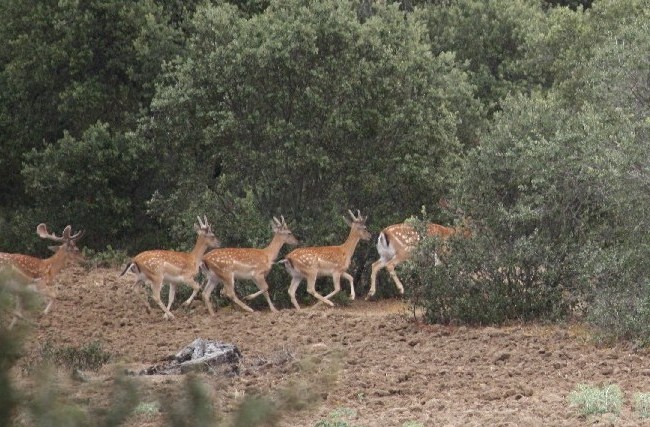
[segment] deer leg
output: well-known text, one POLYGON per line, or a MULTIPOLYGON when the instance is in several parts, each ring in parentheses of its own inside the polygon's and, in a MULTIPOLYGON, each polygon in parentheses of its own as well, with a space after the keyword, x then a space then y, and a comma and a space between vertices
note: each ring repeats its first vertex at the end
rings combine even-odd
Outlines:
POLYGON ((375 295, 376 289, 376 278, 378 271, 386 266, 386 262, 381 258, 372 264, 371 273, 371 286, 369 291, 366 297, 366 300, 370 298, 375 295))
POLYGON ((40 293, 45 296, 48 300, 46 307, 43 312, 44 315, 48 313, 56 297, 56 291, 53 289, 46 286, 40 293))
POLYGON ((268 284, 266 283, 264 274, 256 274, 253 278, 253 280, 257 286, 259 290, 258 291, 243 297, 243 299, 249 301, 263 294, 268 293, 268 284))
POLYGON ((158 279, 152 283, 152 297, 158 305, 165 313, 163 317, 166 320, 170 319, 174 319, 175 317, 166 307, 161 300, 161 297, 162 279, 158 279))
POLYGON ((404 293, 404 288, 402 283, 396 273, 395 270, 396 263, 392 261, 386 264, 387 271, 388 270, 390 275, 393 279, 397 288, 402 296, 404 293))
POLYGON ((200 284, 195 281, 192 277, 191 280, 187 280, 187 283, 193 288, 193 292, 189 298, 182 304, 185 306, 189 306, 197 295, 201 290, 201 288, 200 284))
POLYGON ((250 312, 254 312, 254 310, 241 301, 236 294, 235 290, 235 286, 234 275, 230 274, 226 281, 224 283, 224 288, 226 295, 229 299, 235 303, 244 310, 250 312))
POLYGON ((354 285, 354 279, 349 273, 345 272, 342 275, 343 278, 347 280, 350 286, 350 299, 353 300, 357 297, 356 296, 354 285))
POLYGON ((213 282, 209 280, 205 287, 201 293, 201 298, 203 298, 203 302, 208 310, 208 313, 210 313, 210 316, 214 316, 214 309, 212 306, 212 301, 209 300, 212 295, 212 291, 217 284, 217 279, 215 278, 213 282))
MULTIPOLYGON (((317 292, 315 287, 316 285, 316 275, 307 278, 307 292, 318 300, 332 307, 334 303, 327 299, 317 292)), ((335 282, 335 292, 333 293, 339 292, 336 289, 337 285, 340 290, 340 282, 335 282)))
POLYGON ((213 316, 216 314, 211 303, 211 294, 218 282, 218 278, 214 275, 210 274, 208 277, 208 281, 202 291, 201 295, 203 300, 205 304, 208 309, 210 315, 213 316))
POLYGON ((298 303, 295 296, 298 287, 301 281, 301 278, 297 277, 293 277, 290 285, 288 291, 292 303, 296 309, 296 310, 300 310, 301 308, 298 303))
POLYGON ((168 299, 167 310, 170 311, 171 307, 172 304, 175 298, 176 289, 176 285, 174 282, 170 282, 169 285, 169 290, 168 299))
POLYGON ((336 273, 332 275, 334 286, 334 290, 330 293, 323 297, 328 300, 339 292, 341 287, 340 284, 340 279, 341 275, 336 273))
POLYGON ((434 252, 434 266, 438 266, 442 264, 442 263, 438 256, 436 252, 434 252))
POLYGON ((15 324, 18 319, 19 318, 23 318, 22 313, 22 306, 20 298, 20 294, 15 296, 16 300, 16 308, 14 314, 10 323, 8 326, 8 329, 11 330, 15 324))
POLYGON ((260 291, 255 294, 249 295, 246 299, 250 299, 256 294, 263 293, 264 296, 272 312, 276 312, 278 311, 273 304, 270 297, 268 290, 269 286, 265 279, 264 274, 255 278, 255 282, 260 289, 260 291))

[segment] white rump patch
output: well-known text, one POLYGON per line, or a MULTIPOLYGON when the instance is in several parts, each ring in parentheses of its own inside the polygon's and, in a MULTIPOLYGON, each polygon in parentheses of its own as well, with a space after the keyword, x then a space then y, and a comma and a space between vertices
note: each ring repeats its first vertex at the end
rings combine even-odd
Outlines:
POLYGON ((395 257, 396 253, 394 248, 393 248, 392 244, 387 242, 385 234, 382 231, 379 235, 377 242, 377 249, 380 256, 381 262, 385 263, 391 260, 395 257))

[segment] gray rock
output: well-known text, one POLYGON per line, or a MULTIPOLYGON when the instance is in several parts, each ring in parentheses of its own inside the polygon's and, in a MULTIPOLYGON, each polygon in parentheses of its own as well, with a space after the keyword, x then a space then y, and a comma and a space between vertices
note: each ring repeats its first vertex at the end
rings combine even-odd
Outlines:
POLYGON ((182 349, 173 356, 167 358, 167 362, 157 365, 152 366, 141 371, 139 375, 155 375, 184 374, 190 372, 213 372, 230 376, 239 374, 239 362, 243 355, 236 346, 231 344, 198 338, 182 349))

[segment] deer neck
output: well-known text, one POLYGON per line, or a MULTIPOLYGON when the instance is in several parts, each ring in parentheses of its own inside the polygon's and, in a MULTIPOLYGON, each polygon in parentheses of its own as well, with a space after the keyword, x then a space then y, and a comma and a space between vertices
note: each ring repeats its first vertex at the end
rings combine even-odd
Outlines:
POLYGON ((351 229, 349 234, 345 242, 340 246, 345 253, 346 261, 349 262, 356 247, 360 239, 359 234, 352 229, 351 229))
POLYGON ((190 257, 192 258, 192 261, 197 267, 200 263, 202 258, 206 251, 208 247, 208 242, 203 236, 199 236, 192 251, 189 252, 190 257))
POLYGON ((63 267, 67 258, 66 251, 61 246, 54 255, 48 258, 41 261, 40 265, 41 273, 44 275, 49 273, 52 276, 58 274, 63 267))
POLYGON ((284 243, 284 241, 280 235, 275 234, 273 238, 269 244, 266 248, 262 249, 266 256, 272 263, 276 259, 284 243))

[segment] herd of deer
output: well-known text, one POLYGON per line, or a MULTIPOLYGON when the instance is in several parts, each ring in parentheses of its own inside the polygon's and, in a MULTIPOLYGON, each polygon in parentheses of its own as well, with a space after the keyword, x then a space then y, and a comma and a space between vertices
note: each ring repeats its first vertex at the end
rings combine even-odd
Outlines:
MULTIPOLYGON (((164 319, 175 318, 170 309, 175 297, 176 285, 182 282, 193 287, 193 293, 183 304, 188 306, 202 289, 195 277, 201 269, 208 279, 202 291, 202 298, 210 314, 215 315, 209 296, 219 282, 223 283, 222 293, 244 310, 252 312, 251 308, 238 298, 235 292, 235 279, 249 279, 255 282, 259 290, 243 298, 248 301, 263 294, 272 312, 277 311, 270 298, 266 278, 284 244, 295 245, 299 242, 286 224, 284 217, 272 221, 273 238, 267 247, 262 249, 252 248, 222 248, 205 216, 194 225, 198 237, 191 252, 181 252, 165 250, 149 250, 136 255, 119 276, 130 272, 138 276, 135 284, 148 282, 151 286, 153 299, 164 312, 164 319), (169 283, 169 293, 167 305, 162 302, 160 294, 164 282, 169 283)), ((351 219, 344 217, 351 231, 343 244, 337 246, 303 247, 293 250, 281 261, 292 278, 288 290, 292 303, 296 309, 300 309, 295 294, 303 278, 307 281, 307 291, 320 302, 333 306, 331 299, 341 289, 340 280, 342 276, 349 283, 351 300, 355 298, 353 278, 347 271, 354 251, 360 240, 369 240, 372 236, 366 228, 367 217, 349 211, 351 219), (335 290, 324 296, 316 291, 316 279, 321 276, 332 276, 335 290)), ((0 253, 0 268, 36 291, 48 300, 44 315, 49 311, 56 296, 53 284, 55 277, 68 261, 81 259, 81 255, 76 243, 82 236, 82 232, 72 233, 70 224, 66 227, 60 237, 48 231, 45 224, 38 224, 36 233, 42 238, 59 242, 60 246, 49 247, 56 253, 46 260, 20 254, 0 253)), ((385 266, 400 292, 404 293, 404 287, 395 272, 395 267, 407 259, 421 238, 414 227, 406 223, 390 225, 381 231, 377 240, 377 248, 380 258, 372 264, 371 285, 367 298, 375 295, 377 272, 385 266)), ((427 234, 444 240, 457 232, 459 228, 428 224, 427 234)), ((9 327, 13 326, 17 318, 22 318, 18 298, 17 307, 9 327)))

